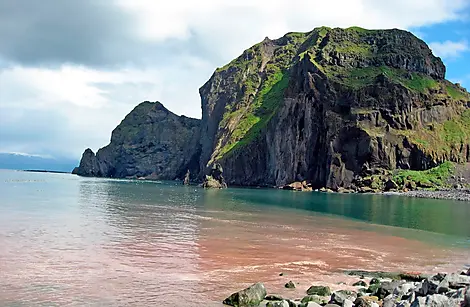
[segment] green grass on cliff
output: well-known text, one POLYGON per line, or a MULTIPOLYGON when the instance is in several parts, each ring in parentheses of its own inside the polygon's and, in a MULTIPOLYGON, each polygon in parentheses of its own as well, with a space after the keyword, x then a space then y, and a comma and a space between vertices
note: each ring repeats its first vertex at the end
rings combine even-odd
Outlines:
POLYGON ((247 145, 257 138, 277 111, 284 95, 284 92, 288 84, 288 78, 287 74, 279 70, 273 65, 272 67, 268 67, 267 70, 273 69, 278 71, 268 74, 268 78, 263 82, 259 91, 252 104, 247 110, 242 110, 245 112, 241 117, 232 133, 228 142, 223 146, 219 152, 218 158, 222 158, 232 152, 247 145))
POLYGON ((466 93, 461 89, 456 86, 456 85, 449 83, 446 87, 448 95, 451 97, 456 100, 469 99, 470 99, 468 96, 468 93, 466 93))
POLYGON ((398 83, 415 92, 421 93, 425 93, 432 89, 439 87, 439 82, 428 76, 417 73, 410 73, 405 70, 397 69, 386 66, 382 66, 378 67, 368 67, 362 68, 346 69, 339 67, 330 67, 326 68, 327 74, 335 80, 340 83, 350 87, 356 89, 366 86, 375 84, 378 76, 383 74, 392 81, 398 83))
POLYGON ((445 162, 440 165, 434 168, 427 170, 423 171, 403 170, 399 170, 395 172, 394 176, 394 180, 397 184, 402 185, 407 181, 412 181, 416 183, 420 186, 444 187, 448 178, 454 173, 455 169, 455 165, 451 162, 445 162))
POLYGON ((396 133, 406 136, 414 143, 418 145, 422 150, 429 154, 437 156, 449 156, 453 152, 458 152, 462 144, 470 144, 470 110, 466 109, 462 114, 442 123, 434 123, 424 128, 413 130, 396 130, 396 133))

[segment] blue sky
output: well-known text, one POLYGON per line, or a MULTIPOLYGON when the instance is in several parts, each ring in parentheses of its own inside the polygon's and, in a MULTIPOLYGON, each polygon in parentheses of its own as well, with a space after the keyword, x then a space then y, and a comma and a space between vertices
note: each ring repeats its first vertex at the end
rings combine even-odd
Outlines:
POLYGON ((111 131, 135 105, 145 100, 160 101, 174 113, 200 118, 201 110, 198 89, 208 80, 216 67, 221 67, 243 51, 266 37, 276 38, 292 31, 307 32, 318 26, 342 27, 357 26, 373 29, 398 28, 410 30, 428 43, 436 54, 442 57, 448 69, 447 78, 470 88, 470 0, 280 0, 276 1, 256 0, 223 1, 217 0, 179 0, 165 1, 143 0, 70 0, 66 1, 48 0, 0 0, 0 152, 12 152, 55 157, 68 157, 78 159, 85 148, 90 147, 95 151, 109 142, 111 131))
POLYGON ((459 82, 470 90, 470 8, 468 7, 461 11, 462 16, 459 20, 441 23, 423 27, 411 28, 410 31, 414 33, 430 45, 434 53, 442 58, 447 68, 447 79, 455 82, 459 82))

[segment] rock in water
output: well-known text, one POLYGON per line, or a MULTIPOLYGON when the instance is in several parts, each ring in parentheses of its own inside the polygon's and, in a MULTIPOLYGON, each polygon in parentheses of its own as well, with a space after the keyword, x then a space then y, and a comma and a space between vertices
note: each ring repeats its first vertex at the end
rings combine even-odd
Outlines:
POLYGON ((200 135, 200 120, 176 115, 169 111, 159 102, 150 102, 146 101, 136 106, 112 132, 110 145, 100 149, 95 155, 89 148, 84 152, 79 167, 75 169, 74 173, 85 176, 121 178, 145 178, 150 179, 173 180, 177 178, 182 178, 188 169, 196 173, 199 173, 200 135))
POLYGON ((327 286, 312 286, 307 290, 307 294, 310 295, 327 296, 331 295, 331 291, 329 287, 327 286))
POLYGON ((285 284, 285 288, 287 288, 291 289, 296 288, 295 284, 291 281, 289 281, 289 282, 285 284))
POLYGON ((249 307, 258 306, 263 300, 266 295, 266 289, 262 283, 257 283, 241 291, 234 293, 229 297, 223 301, 223 305, 224 304, 236 307, 249 307))
POLYGON ((355 286, 366 287, 367 285, 367 283, 365 281, 361 280, 359 281, 354 283, 353 286, 355 286))
POLYGON ((185 185, 190 185, 190 170, 188 169, 185 176, 183 183, 185 185))
POLYGON ((214 164, 211 170, 211 171, 210 175, 206 175, 205 182, 204 180, 203 187, 206 188, 217 188, 221 189, 223 188, 227 188, 227 185, 222 174, 223 174, 223 170, 220 164, 214 164))
POLYGON ((98 160, 94 152, 89 148, 84 151, 80 163, 80 165, 73 170, 72 173, 77 175, 84 176, 97 177, 101 177, 102 171, 101 173, 101 168, 98 160))

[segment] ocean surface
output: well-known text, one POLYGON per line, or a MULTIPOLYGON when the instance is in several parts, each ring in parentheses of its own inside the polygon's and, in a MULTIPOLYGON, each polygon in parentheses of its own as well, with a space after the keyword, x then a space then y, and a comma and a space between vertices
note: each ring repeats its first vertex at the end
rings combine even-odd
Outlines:
POLYGON ((355 279, 341 273, 347 269, 432 272, 458 270, 470 265, 470 203, 374 195, 338 195, 259 189, 204 190, 194 186, 186 187, 174 182, 151 182, 86 178, 65 174, 32 173, 15 171, 0 171, 0 306, 222 306, 220 302, 230 294, 258 281, 264 282, 269 292, 300 298, 311 284, 326 284, 336 288, 345 288, 339 282, 352 283, 355 279), (287 290, 283 285, 290 280, 298 284, 296 290, 287 290))

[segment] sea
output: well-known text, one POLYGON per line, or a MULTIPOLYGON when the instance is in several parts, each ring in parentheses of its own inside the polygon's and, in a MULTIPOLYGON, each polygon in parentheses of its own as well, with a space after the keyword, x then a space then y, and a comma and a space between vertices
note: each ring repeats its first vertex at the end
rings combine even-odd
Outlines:
POLYGON ((222 306, 222 301, 231 294, 256 282, 264 282, 268 293, 302 298, 310 285, 327 285, 334 289, 349 287, 357 278, 343 273, 352 269, 426 273, 459 271, 470 266, 470 202, 410 198, 402 196, 332 194, 264 189, 232 188, 221 190, 206 190, 196 186, 184 186, 179 182, 124 180, 80 177, 73 175, 0 170, 0 306, 222 306), (287 289, 283 286, 291 280, 297 285, 296 289, 287 289))

